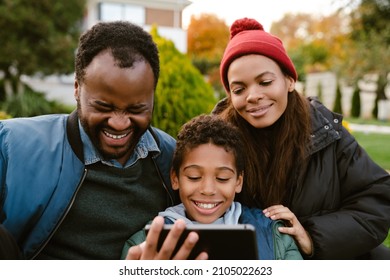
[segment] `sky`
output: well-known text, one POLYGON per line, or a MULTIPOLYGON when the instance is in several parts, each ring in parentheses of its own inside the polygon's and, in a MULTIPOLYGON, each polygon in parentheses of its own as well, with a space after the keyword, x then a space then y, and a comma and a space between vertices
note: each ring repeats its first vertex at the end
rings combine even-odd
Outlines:
POLYGON ((186 29, 189 23, 191 15, 198 15, 204 13, 214 14, 219 18, 224 20, 229 27, 237 18, 247 17, 255 19, 262 24, 265 30, 269 32, 272 22, 281 19, 285 13, 310 13, 321 16, 322 15, 329 15, 342 5, 347 0, 189 0, 193 3, 183 10, 183 27, 186 29))

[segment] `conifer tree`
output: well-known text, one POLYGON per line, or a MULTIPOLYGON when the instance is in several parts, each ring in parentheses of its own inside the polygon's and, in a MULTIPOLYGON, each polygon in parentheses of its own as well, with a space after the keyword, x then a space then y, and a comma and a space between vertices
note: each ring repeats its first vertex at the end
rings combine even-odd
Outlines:
POLYGON ((342 114, 342 94, 340 84, 341 83, 337 82, 336 91, 335 101, 333 109, 334 112, 337 113, 342 114))
POLYGON ((360 91, 357 81, 354 86, 354 88, 351 103, 352 104, 351 111, 351 117, 357 118, 360 117, 361 109, 360 91))

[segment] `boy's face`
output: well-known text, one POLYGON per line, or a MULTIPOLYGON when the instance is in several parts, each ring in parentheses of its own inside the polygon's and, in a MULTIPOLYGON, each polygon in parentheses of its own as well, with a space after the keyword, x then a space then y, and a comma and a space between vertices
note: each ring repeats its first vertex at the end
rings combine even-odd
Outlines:
POLYGON ((203 144, 191 150, 185 154, 183 162, 180 168, 180 173, 178 177, 175 172, 171 172, 172 185, 175 190, 179 189, 180 197, 186 209, 187 217, 200 223, 208 224, 213 222, 222 216, 231 205, 235 197, 235 193, 240 193, 242 186, 243 178, 243 174, 238 174, 235 165, 235 159, 233 153, 226 151, 223 147, 217 146, 211 143, 203 144))

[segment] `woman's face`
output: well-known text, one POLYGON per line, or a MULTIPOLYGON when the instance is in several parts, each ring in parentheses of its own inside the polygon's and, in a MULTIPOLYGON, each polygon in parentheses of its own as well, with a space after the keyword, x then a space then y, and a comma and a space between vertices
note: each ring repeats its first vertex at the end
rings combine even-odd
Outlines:
POLYGON ((295 85, 294 79, 285 75, 277 63, 268 57, 254 54, 240 57, 233 61, 230 66, 227 74, 230 90, 231 100, 234 108, 246 121, 256 128, 264 128, 273 125, 279 119, 286 109, 288 100, 288 93, 294 89, 295 85))

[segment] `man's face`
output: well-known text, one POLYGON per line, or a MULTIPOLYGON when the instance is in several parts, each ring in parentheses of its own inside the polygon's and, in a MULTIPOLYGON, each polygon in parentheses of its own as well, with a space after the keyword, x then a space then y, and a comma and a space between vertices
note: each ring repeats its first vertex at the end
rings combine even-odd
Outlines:
POLYGON ((119 68, 109 51, 97 55, 86 69, 85 79, 82 84, 75 82, 75 96, 77 103, 79 118, 84 129, 99 152, 106 159, 117 159, 122 165, 128 160, 140 138, 147 128, 151 121, 153 108, 154 94, 154 85, 155 81, 151 66, 144 60, 136 61, 131 68, 119 68))

